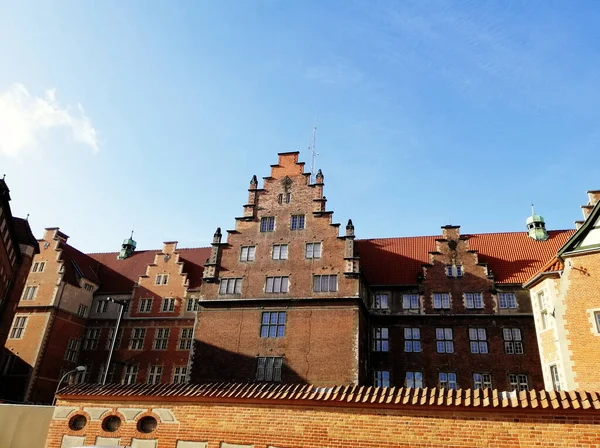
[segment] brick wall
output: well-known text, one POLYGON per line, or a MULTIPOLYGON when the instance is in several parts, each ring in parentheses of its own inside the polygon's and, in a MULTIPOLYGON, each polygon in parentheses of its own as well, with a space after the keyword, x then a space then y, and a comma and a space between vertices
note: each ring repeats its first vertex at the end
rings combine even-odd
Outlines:
POLYGON ((81 400, 61 401, 50 426, 47 448, 60 448, 64 435, 84 436, 84 445, 94 445, 97 437, 117 437, 120 445, 130 445, 133 439, 157 440, 160 448, 175 448, 178 441, 208 442, 208 448, 220 448, 222 442, 259 448, 326 447, 458 447, 475 446, 498 447, 579 447, 598 446, 599 411, 592 409, 486 409, 439 405, 404 405, 386 406, 355 403, 340 405, 324 405, 277 403, 228 403, 225 399, 201 402, 158 401, 156 397, 141 401, 110 401, 86 400, 83 396, 81 400), (137 431, 136 424, 141 418, 149 415, 155 417, 159 423, 154 433, 144 434, 137 431), (101 429, 102 419, 110 415, 118 415, 124 421, 118 431, 109 433, 101 429), (69 419, 76 414, 83 414, 90 420, 83 430, 73 431, 68 428, 69 419))

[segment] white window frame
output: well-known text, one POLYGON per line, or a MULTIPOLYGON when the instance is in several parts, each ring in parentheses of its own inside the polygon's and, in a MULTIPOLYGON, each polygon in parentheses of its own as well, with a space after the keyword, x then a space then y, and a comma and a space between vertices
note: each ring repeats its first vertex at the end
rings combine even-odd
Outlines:
POLYGON ((387 293, 375 293, 373 296, 373 303, 372 307, 373 309, 382 310, 388 310, 390 309, 389 304, 389 294, 387 293))
POLYGON ((155 284, 158 285, 166 285, 168 284, 169 274, 157 274, 155 284))
POLYGON ((270 276, 266 277, 265 284, 265 293, 289 293, 289 276, 270 276))
POLYGON ((8 339, 22 339, 25 332, 28 320, 28 316, 20 315, 15 315, 11 328, 8 339))
POLYGON ((478 328, 472 327, 468 329, 470 345, 470 353, 475 354, 489 354, 489 349, 487 337, 487 332, 486 328, 478 328))
POLYGON ((33 264, 31 272, 36 273, 40 273, 44 271, 46 262, 44 261, 37 261, 33 264))
POLYGON ((77 312, 77 315, 84 318, 87 316, 88 308, 87 306, 83 304, 79 304, 77 312))
POLYGON ((420 310, 420 295, 413 293, 403 293, 402 296, 402 309, 406 311, 409 310, 420 310))
POLYGON ((529 389, 528 378, 528 374, 509 374, 509 381, 512 391, 528 391, 529 389))
POLYGON ((97 327, 93 327, 85 329, 85 334, 83 342, 83 350, 95 350, 98 348, 99 344, 101 329, 97 327))
POLYGON ((446 273, 447 277, 452 278, 459 278, 463 277, 464 272, 462 266, 463 265, 446 265, 446 273))
POLYGON ((67 348, 64 359, 71 362, 76 362, 80 347, 80 340, 76 338, 70 338, 68 342, 67 348))
POLYGON ((373 377, 374 380, 373 383, 375 387, 391 387, 391 370, 374 370, 373 377))
POLYGON ((433 304, 434 309, 451 309, 451 297, 450 293, 433 293, 433 304))
POLYGON ((441 388, 457 390, 458 389, 457 376, 456 372, 439 372, 439 387, 441 388))
POLYGON ((290 224, 290 230, 301 230, 305 229, 305 223, 306 219, 304 214, 298 214, 296 215, 291 215, 290 224))
POLYGON ((275 217, 273 216, 266 216, 260 218, 259 229, 261 233, 266 232, 273 232, 275 227, 275 217))
POLYGON ((475 390, 480 389, 492 389, 492 377, 490 373, 475 372, 473 375, 473 382, 475 390))
POLYGON ((405 380, 404 385, 408 388, 423 388, 423 375, 422 371, 405 371, 405 380))
POLYGON ((219 295, 232 295, 236 294, 237 295, 241 294, 242 287, 242 283, 243 277, 233 277, 231 278, 221 278, 219 288, 219 295))
POLYGON ((483 309, 484 307, 483 297, 483 293, 479 292, 470 292, 464 294, 465 298, 465 307, 468 309, 483 309))
POLYGON ((513 292, 498 292, 498 305, 500 309, 514 309, 518 308, 518 306, 516 298, 516 294, 513 292))
POLYGON ((521 328, 503 328, 504 350, 505 354, 514 355, 524 355, 524 350, 522 332, 521 328))
POLYGON ((545 290, 542 289, 536 293, 536 297, 540 311, 541 322, 542 330, 546 330, 550 328, 550 323, 548 309, 548 304, 546 296, 545 290))
POLYGON ((161 365, 151 365, 148 367, 147 384, 151 385, 155 384, 159 384, 161 379, 163 370, 163 366, 161 365))
POLYGON ((172 297, 162 298, 161 308, 161 312, 173 312, 175 311, 176 299, 172 297))
POLYGON ((437 327, 436 330, 436 349, 437 353, 441 353, 454 354, 454 335, 453 328, 449 327, 437 327))
POLYGON ((289 249, 288 244, 273 244, 272 247, 271 256, 272 254, 272 260, 286 260, 288 259, 289 249))
MULTIPOLYGON (((108 331, 106 343, 105 349, 110 350, 111 345, 113 336, 114 336, 115 328, 109 328, 108 331)), ((114 350, 119 350, 122 339, 123 331, 123 327, 118 328, 117 337, 117 341, 116 339, 114 350)))
POLYGON ((338 278, 337 274, 313 274, 313 292, 338 292, 338 278), (327 290, 323 289, 323 282, 326 276, 327 278, 326 282, 327 290), (332 285, 332 279, 333 281, 333 288, 332 285))
POLYGON ((146 328, 142 327, 135 327, 131 329, 130 343, 129 346, 129 350, 135 350, 135 351, 144 349, 146 332, 146 328))
POLYGON ((184 383, 187 381, 187 366, 174 366, 173 369, 173 383, 179 384, 184 383))
POLYGON ((155 334, 153 344, 153 350, 163 351, 168 349, 168 345, 170 333, 170 327, 161 327, 159 328, 155 328, 155 334))
POLYGON ((38 285, 29 285, 25 287, 22 297, 22 300, 26 301, 30 301, 35 300, 37 293, 38 289, 38 285))
POLYGON ((256 246, 257 245, 251 245, 247 246, 242 246, 240 249, 240 257, 239 261, 242 262, 250 262, 255 260, 256 246))
POLYGON ((420 353, 422 350, 421 339, 420 328, 416 327, 406 327, 403 329, 404 339, 404 351, 407 353, 420 353))
POLYGON ((390 344, 389 327, 373 327, 373 352, 389 352, 389 342, 390 344))
POLYGON ((139 366, 137 365, 126 365, 123 371, 122 384, 127 385, 136 383, 139 370, 139 366))
POLYGON ((560 377, 557 364, 553 364, 549 366, 551 381, 552 381, 553 389, 556 391, 561 391, 562 389, 561 380, 560 382, 560 377))
POLYGON ((193 327, 187 327, 185 328, 181 328, 180 335, 178 342, 178 350, 191 350, 194 335, 193 334, 193 327))
POLYGON ((189 312, 194 312, 199 311, 200 307, 200 303, 197 299, 193 298, 189 298, 187 301, 187 306, 186 311, 189 312))
POLYGON ((138 312, 141 313, 149 313, 152 311, 152 307, 153 299, 151 298, 141 298, 139 303, 138 312))
POLYGON ((320 242, 309 242, 311 243, 306 243, 305 250, 305 258, 308 259, 320 259, 321 257, 322 247, 322 243, 320 242))

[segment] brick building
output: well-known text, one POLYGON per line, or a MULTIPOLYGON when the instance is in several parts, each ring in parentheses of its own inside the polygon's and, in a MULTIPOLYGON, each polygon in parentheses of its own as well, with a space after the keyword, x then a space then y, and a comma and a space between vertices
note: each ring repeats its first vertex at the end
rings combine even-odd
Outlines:
POLYGON ((306 382, 325 387, 337 384, 365 384, 420 387, 525 389, 543 386, 531 303, 522 283, 545 265, 574 233, 570 230, 546 231, 544 223, 528 222, 528 231, 461 235, 459 226, 444 226, 440 236, 356 239, 352 220, 341 231, 326 206, 323 173, 306 174, 297 152, 281 154, 260 188, 255 175, 250 182, 247 204, 225 239, 218 228, 210 248, 178 249, 175 242, 164 243, 162 250, 139 251, 131 238, 124 241, 120 252, 84 254, 67 243, 67 236, 55 227, 46 230, 36 262, 46 263, 43 271, 31 272, 26 285, 37 290, 21 298, 19 312, 31 322, 18 338, 8 339, 7 348, 21 360, 22 369, 9 372, 13 400, 50 401, 61 373, 83 364, 87 369, 77 380, 98 383, 103 376, 120 309, 124 311, 107 381, 120 382, 247 381, 306 382))
POLYGON ((23 292, 26 279, 32 266, 34 255, 39 252, 39 246, 32 233, 27 220, 13 217, 9 203, 10 199, 9 189, 4 179, 0 179, 0 348, 0 389, 4 388, 4 374, 13 367, 15 359, 3 348, 9 335, 20 332, 23 325, 22 319, 17 319, 17 325, 12 326, 18 302, 23 292))
POLYGON ((582 207, 584 220, 576 223, 578 230, 560 249, 555 257, 527 281, 525 285, 530 291, 536 325, 541 363, 546 389, 565 390, 583 389, 588 390, 600 390, 600 376, 594 354, 600 341, 600 191, 588 191, 589 202, 582 207))

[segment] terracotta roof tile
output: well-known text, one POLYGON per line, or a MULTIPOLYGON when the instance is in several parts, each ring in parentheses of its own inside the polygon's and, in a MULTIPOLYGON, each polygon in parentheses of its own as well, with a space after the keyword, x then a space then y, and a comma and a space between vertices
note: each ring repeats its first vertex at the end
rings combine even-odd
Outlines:
MULTIPOLYGON (((523 283, 551 259, 573 234, 575 230, 549 230, 549 238, 545 241, 536 241, 528 237, 526 232, 513 232, 463 235, 469 237, 469 249, 478 251, 480 262, 486 263, 493 273, 497 283, 523 283)), ((442 236, 432 236, 408 237, 357 240, 356 245, 362 268, 367 280, 373 285, 397 285, 416 284, 418 275, 422 272, 422 265, 429 263, 429 252, 435 250, 435 240, 442 236)))
POLYGON ((571 392, 524 391, 513 393, 485 390, 425 388, 420 389, 402 388, 384 388, 368 386, 338 386, 325 388, 299 384, 259 383, 232 383, 172 384, 150 385, 138 383, 131 385, 110 384, 105 386, 92 384, 76 384, 61 389, 57 396, 62 399, 76 399, 85 400, 91 397, 111 397, 111 399, 132 400, 150 396, 158 400, 162 397, 188 397, 199 401, 203 399, 280 401, 323 402, 334 405, 340 402, 354 403, 370 405, 459 407, 476 408, 533 408, 571 410, 594 412, 600 409, 600 404, 597 393, 581 391, 571 392))

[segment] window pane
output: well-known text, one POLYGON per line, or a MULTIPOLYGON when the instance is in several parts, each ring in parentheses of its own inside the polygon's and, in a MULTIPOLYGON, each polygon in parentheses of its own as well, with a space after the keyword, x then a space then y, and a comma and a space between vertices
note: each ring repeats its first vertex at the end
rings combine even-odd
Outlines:
POLYGON ((413 328, 412 330, 413 334, 413 338, 416 339, 420 339, 420 329, 418 328, 413 328))
POLYGON ((445 339, 452 339, 452 330, 451 328, 447 328, 445 329, 444 330, 444 335, 445 339))
POLYGON ((436 328, 436 339, 441 340, 445 339, 444 338, 444 329, 442 328, 436 328))
POLYGON ((485 340, 486 338, 486 330, 484 329, 477 329, 478 337, 480 340, 485 340))
POLYGON ((322 277, 321 275, 321 290, 322 292, 326 292, 330 290, 328 289, 329 285, 329 279, 327 275, 323 275, 322 277))
POLYGON ((281 292, 281 277, 275 277, 274 280, 273 292, 281 292))
POLYGON ((329 278, 329 291, 337 291, 337 275, 330 275, 329 278))
POLYGON ((286 320, 286 312, 279 312, 279 316, 278 323, 281 324, 285 324, 286 320))
POLYGON ((407 339, 411 339, 412 337, 412 329, 410 328, 404 328, 404 338, 407 339))
POLYGON ((233 294, 234 292, 235 283, 233 279, 227 279, 227 294, 233 294))
POLYGON ((474 340, 477 339, 477 330, 475 329, 470 328, 469 331, 469 338, 470 340, 474 340))
POLYGON ((454 351, 454 346, 453 342, 446 342, 446 353, 453 353, 454 351))
POLYGON ((513 329, 512 331, 513 339, 516 340, 520 341, 521 339, 521 333, 520 329, 513 329))
POLYGON ((287 259, 288 257, 288 246, 287 244, 285 245, 281 245, 281 249, 280 258, 283 259, 287 259))
POLYGON ((283 277, 282 280, 281 288, 281 292, 288 292, 288 277, 283 277))
POLYGON ((306 246, 306 258, 313 258, 313 246, 311 243, 307 243, 306 246))
POLYGON ((512 333, 510 329, 503 329, 503 335, 505 340, 508 340, 506 341, 512 340, 512 333))
POLYGON ((280 246, 278 245, 274 245, 272 249, 272 259, 280 259, 280 246))
POLYGON ((269 317, 269 313, 265 312, 263 312, 262 315, 262 324, 268 324, 270 320, 269 317))
POLYGON ((272 277, 267 277, 266 286, 266 292, 270 292, 269 293, 273 292, 273 286, 274 278, 272 277))
POLYGON ((387 309, 388 307, 388 296, 387 294, 383 294, 380 296, 381 304, 381 308, 383 309, 387 309))
POLYGON ((320 286, 320 276, 315 275, 314 277, 313 275, 313 291, 315 292, 319 292, 321 291, 320 286))
POLYGON ((237 294, 240 294, 241 292, 242 280, 241 278, 239 279, 235 279, 235 288, 234 292, 237 294))
POLYGON ((226 280, 222 279, 220 285, 219 294, 226 294, 227 283, 226 280))
POLYGON ((321 254, 321 243, 314 243, 313 248, 313 257, 316 258, 320 258, 321 254))

